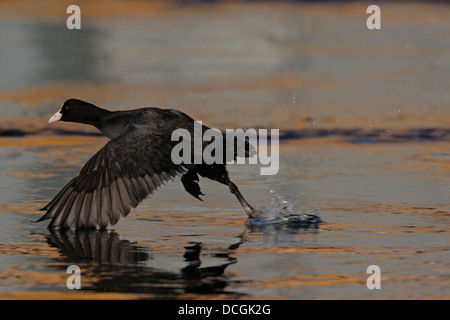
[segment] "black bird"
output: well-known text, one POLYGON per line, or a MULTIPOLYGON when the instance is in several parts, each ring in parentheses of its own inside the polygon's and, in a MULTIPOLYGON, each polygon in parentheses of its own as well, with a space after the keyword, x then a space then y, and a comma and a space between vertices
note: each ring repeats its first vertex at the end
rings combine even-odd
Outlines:
MULTIPOLYGON (((175 164, 171 158, 172 148, 179 142, 171 140, 172 131, 182 128, 194 134, 194 119, 180 111, 172 109, 144 108, 126 111, 109 111, 77 99, 69 99, 63 105, 60 110, 50 118, 49 123, 57 121, 75 122, 93 125, 111 140, 90 159, 86 163, 79 174, 74 178, 56 195, 54 199, 41 210, 47 211, 38 221, 52 219, 48 228, 104 228, 117 223, 121 216, 125 216, 143 200, 168 181, 180 175, 185 190, 198 199, 200 199, 199 175, 226 185, 237 198, 249 217, 253 217, 259 212, 248 204, 235 185, 229 178, 226 168, 226 162, 209 164, 175 164)), ((246 141, 245 157, 251 155, 251 148, 246 141)), ((210 128, 202 126, 203 132, 210 128)), ((204 147, 210 142, 202 142, 204 147)), ((235 146, 235 158, 238 151, 235 146)))

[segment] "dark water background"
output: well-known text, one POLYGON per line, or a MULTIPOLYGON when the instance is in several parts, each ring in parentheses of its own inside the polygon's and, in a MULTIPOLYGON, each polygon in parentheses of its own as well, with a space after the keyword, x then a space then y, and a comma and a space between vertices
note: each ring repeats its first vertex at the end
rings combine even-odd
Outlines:
POLYGON ((382 30, 371 31, 366 28, 366 4, 325 2, 314 3, 218 2, 213 4, 168 2, 78 2, 82 10, 82 30, 69 31, 66 26, 66 1, 27 2, 0 2, 0 155, 0 298, 79 298, 290 299, 339 298, 359 299, 449 298, 450 136, 450 11, 446 3, 381 3, 382 30), (48 118, 71 96, 114 110, 154 106, 180 109, 215 128, 280 128, 280 171, 274 176, 260 176, 259 165, 230 166, 230 175, 251 204, 265 208, 267 218, 277 218, 283 206, 292 214, 317 213, 323 223, 308 225, 260 222, 247 223, 242 208, 226 188, 211 181, 201 181, 205 202, 199 202, 186 193, 179 181, 172 182, 109 230, 49 232, 45 223, 34 224, 42 208, 107 140, 88 127, 68 123, 47 125, 48 118), (82 270, 82 290, 76 292, 66 289, 67 266, 77 264, 82 270), (381 290, 367 290, 367 266, 375 264, 381 268, 381 290))

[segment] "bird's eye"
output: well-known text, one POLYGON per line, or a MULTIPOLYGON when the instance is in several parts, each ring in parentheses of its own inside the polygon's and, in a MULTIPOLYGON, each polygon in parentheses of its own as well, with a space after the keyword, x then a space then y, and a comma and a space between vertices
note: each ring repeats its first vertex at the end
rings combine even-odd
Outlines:
POLYGON ((65 106, 64 109, 66 111, 70 110, 69 109, 69 106, 65 106))

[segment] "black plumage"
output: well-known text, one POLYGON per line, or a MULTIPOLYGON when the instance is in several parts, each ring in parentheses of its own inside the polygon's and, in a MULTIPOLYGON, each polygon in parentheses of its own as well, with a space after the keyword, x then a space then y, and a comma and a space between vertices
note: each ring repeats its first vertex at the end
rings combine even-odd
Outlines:
MULTIPOLYGON (((105 228, 118 222, 121 216, 125 216, 143 200, 161 187, 168 181, 180 175, 185 190, 199 200, 202 194, 199 184, 199 176, 211 179, 229 186, 231 192, 236 196, 250 218, 257 212, 244 199, 236 186, 229 179, 225 164, 205 164, 175 164, 171 158, 172 148, 179 142, 171 140, 172 131, 182 128, 194 135, 194 119, 175 109, 145 108, 127 111, 109 111, 77 99, 68 99, 61 108, 48 122, 60 121, 75 122, 93 125, 111 140, 86 163, 78 176, 72 179, 42 210, 47 211, 38 221, 52 219, 49 228, 69 228, 73 225, 77 228, 105 228)), ((250 144, 246 143, 245 155, 249 156, 251 152, 250 144)), ((202 126, 203 132, 210 128, 202 126)), ((202 142, 204 147, 210 142, 202 142)))

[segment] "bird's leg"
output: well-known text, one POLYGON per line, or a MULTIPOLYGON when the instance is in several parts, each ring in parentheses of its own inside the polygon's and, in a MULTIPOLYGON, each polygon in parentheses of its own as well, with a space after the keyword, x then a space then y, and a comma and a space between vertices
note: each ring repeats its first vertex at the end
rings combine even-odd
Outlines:
POLYGON ((229 178, 228 173, 224 165, 204 165, 194 169, 200 176, 205 177, 223 184, 228 186, 231 193, 235 195, 244 209, 247 214, 249 218, 253 218, 262 212, 261 211, 253 208, 244 198, 241 194, 238 188, 229 178))
POLYGON ((249 218, 253 218, 257 216, 257 214, 261 212, 260 211, 253 208, 245 199, 240 192, 238 188, 232 181, 228 179, 227 184, 229 186, 230 192, 234 194, 241 204, 247 214, 249 218))

